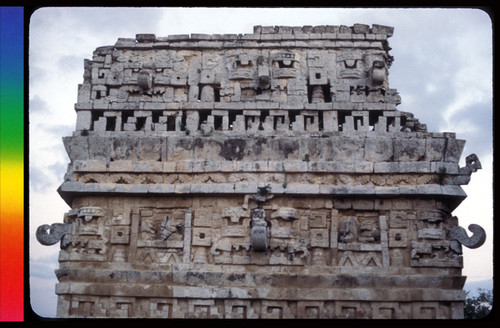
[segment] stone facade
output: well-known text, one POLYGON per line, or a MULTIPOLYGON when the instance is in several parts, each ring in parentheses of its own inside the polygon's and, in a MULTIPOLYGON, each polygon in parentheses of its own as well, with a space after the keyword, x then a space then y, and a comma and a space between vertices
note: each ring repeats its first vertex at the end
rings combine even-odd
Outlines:
POLYGON ((134 39, 119 38, 115 45, 96 48, 92 60, 84 60, 84 79, 78 94, 76 128, 72 136, 63 138, 70 162, 59 193, 72 208, 64 217, 64 223, 40 226, 36 235, 43 245, 61 244, 57 274, 58 317, 240 318, 463 318, 462 246, 479 247, 486 237, 483 228, 471 224, 471 238, 451 213, 466 196, 460 185, 469 183, 471 174, 482 167, 476 155, 467 156, 465 168, 458 165, 465 141, 456 139, 455 134, 430 132, 412 114, 395 109, 401 101, 397 91, 388 87, 388 70, 393 60, 387 41, 394 29, 386 26, 356 24, 352 26, 256 26, 252 34, 207 35, 202 34, 159 36, 139 33, 134 39))

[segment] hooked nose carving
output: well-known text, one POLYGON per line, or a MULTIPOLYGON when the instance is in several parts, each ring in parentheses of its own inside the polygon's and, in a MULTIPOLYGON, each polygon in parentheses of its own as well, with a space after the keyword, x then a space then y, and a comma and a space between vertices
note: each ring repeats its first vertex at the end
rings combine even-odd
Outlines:
POLYGON ((464 228, 459 226, 451 228, 449 234, 450 240, 454 240, 467 247, 473 249, 477 248, 483 245, 486 239, 486 234, 484 230, 480 225, 472 224, 467 227, 473 234, 470 238, 464 228))
POLYGON ((256 208, 252 210, 251 215, 251 220, 252 225, 251 232, 251 240, 252 248, 257 251, 262 251, 266 250, 267 246, 267 223, 265 219, 265 213, 263 209, 256 208))
POLYGON ((385 79, 385 64, 383 61, 377 60, 373 62, 372 70, 371 75, 372 73, 372 81, 373 85, 382 85, 385 79))
MULTIPOLYGON (((36 232, 36 238, 41 244, 46 246, 53 245, 62 240, 65 235, 69 233, 71 228, 72 224, 66 223, 55 223, 50 226, 46 224, 39 226, 36 232)), ((65 245, 61 245, 64 249, 65 245)), ((66 243, 62 242, 64 244, 68 244, 66 243)))
POLYGON ((152 84, 152 79, 149 73, 145 71, 141 71, 140 73, 139 71, 137 78, 137 82, 140 88, 144 90, 147 90, 151 88, 152 84))
POLYGON ((263 56, 259 56, 257 60, 258 69, 258 87, 263 90, 269 89, 271 80, 270 75, 270 71, 268 66, 263 56))
POLYGON ((481 164, 477 155, 473 153, 466 157, 466 167, 470 169, 472 171, 470 172, 475 172, 479 169, 483 169, 482 168, 481 164))

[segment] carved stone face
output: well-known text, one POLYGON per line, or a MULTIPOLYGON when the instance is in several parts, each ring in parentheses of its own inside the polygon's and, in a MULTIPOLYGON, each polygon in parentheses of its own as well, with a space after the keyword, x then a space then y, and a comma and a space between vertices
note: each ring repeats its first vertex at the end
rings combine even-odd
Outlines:
POLYGON ((258 209, 253 209, 251 215, 252 220, 252 224, 253 226, 257 225, 261 225, 266 226, 267 224, 265 220, 265 211, 262 209, 256 208, 258 209))
POLYGON ((379 60, 374 60, 376 61, 373 61, 370 73, 371 73, 371 81, 372 85, 382 85, 384 82, 386 78, 386 71, 385 64, 383 61, 379 60))
POLYGON ((357 222, 355 218, 353 217, 349 217, 342 220, 341 223, 339 231, 339 242, 348 243, 353 242, 357 240, 358 232, 357 222))
POLYGON ((365 70, 364 65, 363 58, 362 54, 358 51, 345 51, 340 54, 337 58, 337 62, 338 78, 343 79, 360 79, 364 78, 365 74, 365 70))

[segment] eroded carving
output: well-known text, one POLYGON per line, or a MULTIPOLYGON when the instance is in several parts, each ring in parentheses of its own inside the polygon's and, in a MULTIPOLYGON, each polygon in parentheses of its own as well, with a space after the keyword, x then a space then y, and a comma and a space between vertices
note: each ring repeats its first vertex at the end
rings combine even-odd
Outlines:
POLYGON ((347 218, 342 220, 340 225, 339 234, 339 242, 348 243, 352 242, 357 241, 358 235, 358 223, 355 217, 349 217, 347 218))
POLYGON ((469 237, 465 229, 459 226, 450 229, 448 237, 452 241, 451 246, 456 253, 462 254, 461 249, 457 243, 458 243, 472 249, 477 248, 483 245, 486 239, 486 233, 482 227, 476 224, 472 224, 467 227, 474 234, 469 237))
POLYGON ((43 245, 47 246, 56 244, 57 242, 61 241, 61 249, 66 248, 71 241, 71 236, 69 235, 73 226, 72 224, 66 223, 54 223, 51 225, 42 225, 37 228, 36 235, 37 240, 43 245))
POLYGON ((165 215, 164 219, 162 221, 160 228, 160 236, 162 240, 167 240, 172 234, 180 231, 183 225, 180 223, 174 225, 169 222, 168 221, 168 215, 165 215))
POLYGON ((257 251, 264 251, 267 247, 267 222, 265 218, 265 210, 257 208, 252 210, 251 215, 251 238, 252 248, 257 251))

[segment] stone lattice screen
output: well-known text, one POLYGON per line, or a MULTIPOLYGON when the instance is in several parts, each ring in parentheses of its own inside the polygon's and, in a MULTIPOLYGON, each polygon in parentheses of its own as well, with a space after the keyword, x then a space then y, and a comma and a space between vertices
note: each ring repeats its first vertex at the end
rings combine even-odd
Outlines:
POLYGON ((401 101, 397 91, 388 87, 388 70, 393 60, 387 41, 394 29, 386 26, 356 24, 352 26, 254 27, 254 33, 214 35, 198 34, 157 37, 152 34, 137 34, 135 39, 119 38, 115 45, 96 48, 92 60, 84 60, 83 84, 79 85, 76 130, 63 140, 71 162, 58 193, 72 208, 64 217, 64 223, 40 226, 36 236, 45 246, 61 242, 60 267, 57 271, 58 317, 235 318, 462 318, 464 300, 461 246, 480 247, 486 235, 478 225, 468 227, 474 233, 470 238, 451 213, 466 196, 460 185, 469 183, 471 173, 482 167, 476 155, 467 156, 465 168, 458 165, 465 141, 456 139, 454 133, 431 132, 411 114, 395 109, 401 101))

